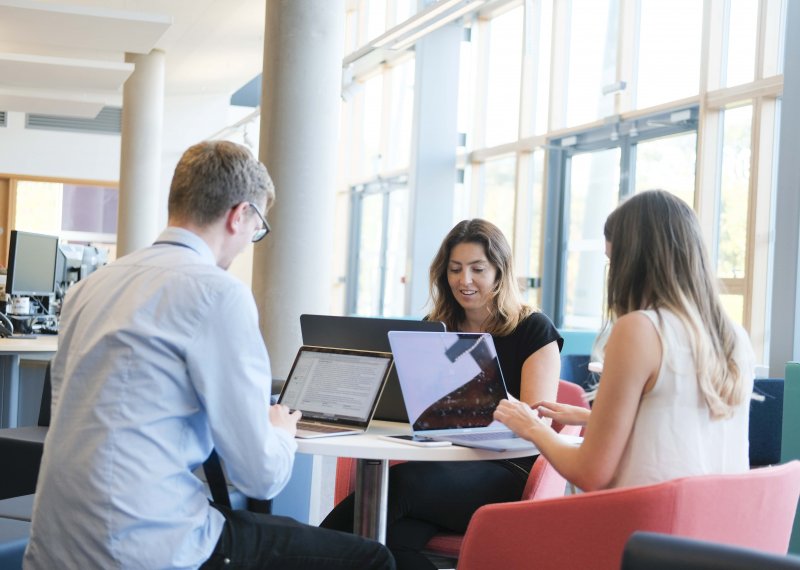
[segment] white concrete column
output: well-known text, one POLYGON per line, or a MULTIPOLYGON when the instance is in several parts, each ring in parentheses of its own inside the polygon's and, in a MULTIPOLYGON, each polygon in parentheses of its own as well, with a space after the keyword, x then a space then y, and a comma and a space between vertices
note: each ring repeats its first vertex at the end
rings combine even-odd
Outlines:
POLYGON ((298 317, 303 313, 325 313, 329 312, 332 278, 332 249, 334 229, 334 207, 345 17, 345 0, 267 0, 261 111, 260 159, 268 168, 276 187, 276 202, 268 216, 273 232, 254 248, 253 289, 259 309, 261 329, 269 350, 274 378, 286 378, 301 340, 298 317))
POLYGON ((121 256, 151 244, 161 228, 160 171, 164 98, 164 53, 154 49, 150 54, 125 54, 126 62, 135 64, 135 70, 124 84, 123 97, 119 199, 117 241, 117 257, 121 256))

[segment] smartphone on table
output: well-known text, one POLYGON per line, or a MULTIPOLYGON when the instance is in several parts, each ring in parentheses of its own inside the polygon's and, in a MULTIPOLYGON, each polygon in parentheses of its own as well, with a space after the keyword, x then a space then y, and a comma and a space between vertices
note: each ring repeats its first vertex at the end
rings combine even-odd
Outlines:
POLYGON ((412 435, 381 435, 380 438, 385 440, 417 446, 426 447, 443 447, 450 446, 452 442, 446 441, 438 441, 423 437, 412 435))

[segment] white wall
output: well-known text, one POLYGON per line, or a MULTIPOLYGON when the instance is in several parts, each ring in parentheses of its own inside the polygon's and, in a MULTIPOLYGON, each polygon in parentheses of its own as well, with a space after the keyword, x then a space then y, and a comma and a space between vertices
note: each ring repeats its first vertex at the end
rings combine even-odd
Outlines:
POLYGON ((7 174, 68 178, 101 181, 115 181, 119 179, 120 135, 92 134, 51 131, 25 128, 25 113, 9 112, 7 116, 7 124, 5 128, 0 127, 0 173, 7 174))
MULTIPOLYGON (((0 174, 49 177, 114 182, 119 180, 120 156, 120 135, 95 134, 25 129, 25 113, 8 112, 6 127, 0 127, 0 174)), ((152 214, 158 217, 160 227, 167 223, 167 201, 169 186, 175 166, 184 150, 193 144, 211 136, 250 112, 250 108, 230 107, 228 94, 192 96, 173 96, 165 98, 164 113, 159 210, 152 214)), ((248 248, 236 261, 230 270, 250 286, 252 269, 252 248, 248 248)))

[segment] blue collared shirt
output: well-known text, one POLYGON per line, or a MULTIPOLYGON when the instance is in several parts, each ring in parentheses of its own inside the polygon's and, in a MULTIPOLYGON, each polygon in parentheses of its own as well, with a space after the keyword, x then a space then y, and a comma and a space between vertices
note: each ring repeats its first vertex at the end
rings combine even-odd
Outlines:
POLYGON ((271 377, 269 358, 258 326, 257 309, 250 289, 216 265, 213 253, 200 237, 182 228, 167 228, 154 245, 124 257, 74 286, 68 293, 61 317, 59 348, 52 365, 52 419, 46 442, 35 502, 31 537, 25 559, 25 568, 195 568, 204 562, 214 549, 225 519, 209 505, 202 482, 193 473, 215 447, 225 464, 229 481, 251 498, 270 498, 279 492, 290 478, 296 445, 290 433, 272 426, 268 417, 271 377))

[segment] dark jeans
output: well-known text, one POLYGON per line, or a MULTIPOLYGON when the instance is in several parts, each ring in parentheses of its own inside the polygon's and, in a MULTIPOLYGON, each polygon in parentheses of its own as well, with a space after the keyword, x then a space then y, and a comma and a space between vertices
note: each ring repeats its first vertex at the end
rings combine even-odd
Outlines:
POLYGON ((245 511, 236 511, 213 504, 225 517, 226 521, 216 548, 202 569, 235 569, 303 570, 324 569, 347 570, 395 570, 394 560, 386 547, 377 542, 353 535, 306 525, 289 518, 245 511))
MULTIPOLYGON (((441 530, 464 533, 472 515, 478 508, 487 504, 520 500, 527 478, 527 471, 505 463, 490 461, 469 462, 409 462, 396 465, 390 468, 387 517, 387 544, 395 558, 398 570, 416 570, 435 569, 434 565, 422 552, 426 543, 441 530)), ((325 528, 352 532, 354 516, 354 498, 352 494, 334 508, 320 525, 325 528)))

